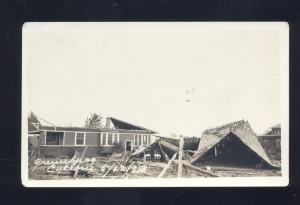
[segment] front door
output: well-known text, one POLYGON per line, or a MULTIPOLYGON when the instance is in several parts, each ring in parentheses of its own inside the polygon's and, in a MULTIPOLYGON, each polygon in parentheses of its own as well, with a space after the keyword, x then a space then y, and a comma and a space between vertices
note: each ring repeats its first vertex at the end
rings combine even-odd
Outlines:
POLYGON ((131 151, 132 149, 132 142, 130 141, 126 141, 125 146, 125 151, 131 151))

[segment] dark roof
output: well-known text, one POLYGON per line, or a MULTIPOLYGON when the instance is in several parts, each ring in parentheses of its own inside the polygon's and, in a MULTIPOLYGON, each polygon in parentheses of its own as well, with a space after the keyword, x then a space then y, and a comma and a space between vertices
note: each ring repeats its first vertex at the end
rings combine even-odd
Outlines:
POLYGON ((156 133, 156 132, 145 128, 140 126, 134 125, 130 123, 123 121, 112 117, 108 118, 110 119, 116 129, 131 130, 146 130, 150 131, 154 133, 156 133))

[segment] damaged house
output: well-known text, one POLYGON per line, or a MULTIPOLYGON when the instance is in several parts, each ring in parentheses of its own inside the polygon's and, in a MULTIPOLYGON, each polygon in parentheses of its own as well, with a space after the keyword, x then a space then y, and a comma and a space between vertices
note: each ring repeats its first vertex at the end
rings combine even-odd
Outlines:
POLYGON ((106 118, 106 126, 102 128, 65 127, 49 126, 42 125, 34 113, 31 113, 28 118, 28 123, 29 145, 34 147, 38 147, 39 154, 45 157, 49 157, 70 156, 76 151, 80 153, 85 152, 85 156, 95 156, 103 154, 110 154, 114 152, 134 151, 136 149, 142 147, 146 147, 150 145, 152 135, 156 133, 155 131, 138 126, 112 117, 106 118))
POLYGON ((264 134, 258 136, 258 138, 269 157, 274 160, 281 160, 281 126, 280 124, 276 124, 268 129, 264 134))
POLYGON ((199 144, 198 150, 192 158, 190 162, 199 166, 205 166, 236 167, 254 168, 258 169, 263 168, 272 168, 276 167, 273 165, 259 141, 256 135, 253 131, 248 121, 241 120, 236 122, 231 123, 218 127, 204 131, 199 144))
MULTIPOLYGON (((155 136, 157 139, 147 147, 143 147, 142 149, 137 149, 134 153, 133 151, 132 156, 142 156, 145 154, 150 154, 151 158, 151 159, 155 159, 155 154, 159 154, 161 156, 161 160, 163 161, 167 161, 172 158, 174 154, 179 152, 179 139, 170 138, 156 135, 155 136)), ((200 139, 195 137, 185 137, 184 139, 183 154, 183 160, 187 160, 191 159, 191 155, 193 155, 198 146, 200 139)))

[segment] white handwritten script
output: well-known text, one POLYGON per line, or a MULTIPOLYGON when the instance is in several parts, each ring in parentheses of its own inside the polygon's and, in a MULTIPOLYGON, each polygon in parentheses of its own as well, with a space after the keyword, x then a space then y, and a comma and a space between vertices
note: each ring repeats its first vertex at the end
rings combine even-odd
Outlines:
POLYGON ((48 166, 46 170, 48 174, 49 173, 54 173, 58 174, 62 172, 78 171, 82 171, 93 172, 95 161, 96 163, 96 159, 95 157, 91 158, 83 158, 85 159, 77 158, 76 155, 74 157, 70 159, 52 160, 48 160, 36 159, 34 163, 35 166, 33 167, 32 171, 33 171, 39 166, 48 166))
POLYGON ((140 162, 133 162, 123 161, 119 161, 112 156, 105 164, 99 165, 96 164, 97 161, 95 157, 91 158, 79 158, 75 155, 73 158, 69 159, 50 160, 40 159, 36 159, 34 162, 34 166, 31 171, 35 171, 39 167, 46 167, 46 172, 49 174, 61 174, 73 172, 85 172, 91 175, 95 175, 96 174, 103 177, 110 176, 116 176, 125 177, 128 173, 137 174, 144 174, 147 168, 140 162))

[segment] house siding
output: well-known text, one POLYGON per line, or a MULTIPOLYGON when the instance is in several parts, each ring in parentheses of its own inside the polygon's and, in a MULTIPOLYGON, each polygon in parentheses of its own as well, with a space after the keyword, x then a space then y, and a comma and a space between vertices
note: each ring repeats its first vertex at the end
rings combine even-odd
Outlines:
POLYGON ((33 145, 34 146, 40 145, 39 144, 39 136, 33 135, 34 136, 29 136, 28 140, 29 144, 33 145))
MULTIPOLYGON (((64 138, 63 140, 64 144, 58 145, 51 145, 52 148, 43 148, 44 155, 48 156, 51 152, 47 150, 57 150, 59 156, 63 156, 67 154, 66 150, 73 150, 73 148, 77 150, 78 147, 79 151, 83 146, 76 146, 75 144, 77 131, 64 131, 64 138), (64 148, 58 148, 60 147, 66 147, 64 148)), ((102 146, 100 145, 101 137, 101 133, 99 132, 84 132, 85 134, 85 146, 98 147, 97 152, 102 153, 113 153, 114 151, 114 147, 113 145, 107 146, 106 145, 102 146)), ((125 150, 125 142, 127 141, 131 141, 132 143, 132 148, 135 149, 138 147, 134 145, 134 137, 136 133, 135 132, 131 133, 106 132, 107 134, 110 133, 114 134, 118 133, 120 146, 121 146, 123 151, 125 150)), ((41 131, 40 133, 39 144, 43 146, 45 145, 45 143, 46 131, 41 131)), ((151 135, 147 133, 139 133, 139 135, 142 135, 142 141, 144 135, 147 135, 147 145, 144 144, 144 146, 150 145, 151 139, 151 135)), ((114 138, 113 139, 113 143, 115 143, 114 138)), ((90 152, 93 153, 94 151, 90 152)))
POLYGON ((125 141, 130 140, 132 141, 132 146, 134 146, 133 144, 134 138, 134 134, 130 134, 126 133, 127 134, 123 133, 120 133, 119 136, 119 142, 122 146, 124 150, 125 146, 125 141))
MULTIPOLYGON (((132 146, 134 147, 138 147, 134 145, 134 136, 135 134, 120 133, 119 135, 120 143, 122 146, 124 150, 125 146, 125 141, 130 141, 128 140, 132 141, 132 146)), ((144 144, 144 146, 149 146, 151 142, 151 135, 149 134, 141 134, 142 138, 142 142, 143 140, 143 136, 146 135, 147 135, 147 144, 144 144)))
MULTIPOLYGON (((81 156, 85 148, 84 146, 40 146, 39 150, 40 150, 39 156, 41 157, 50 158, 55 158, 59 157, 64 156, 71 158, 73 157, 76 151, 78 152, 80 156, 81 156)), ((102 151, 100 147, 92 146, 93 147, 88 147, 86 150, 84 157, 93 157, 100 156, 102 155, 102 151)))
POLYGON ((99 146, 100 144, 100 133, 86 133, 86 138, 85 145, 94 146, 99 146))
POLYGON ((64 139, 64 145, 75 145, 75 132, 65 132, 64 139))
POLYGON ((39 141, 40 139, 40 145, 45 145, 45 140, 46 142, 45 138, 46 136, 45 135, 45 131, 41 131, 43 132, 40 132, 40 136, 39 141))
POLYGON ((276 160, 280 160, 281 158, 281 141, 280 136, 272 137, 265 136, 261 136, 260 135, 259 140, 262 146, 270 158, 276 160))

